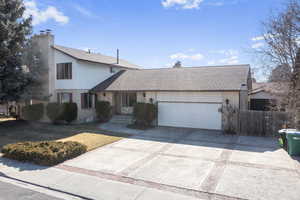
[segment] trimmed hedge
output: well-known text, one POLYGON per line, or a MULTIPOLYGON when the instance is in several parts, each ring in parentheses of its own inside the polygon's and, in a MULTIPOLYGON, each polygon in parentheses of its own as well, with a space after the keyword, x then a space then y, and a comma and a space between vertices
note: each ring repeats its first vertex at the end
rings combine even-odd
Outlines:
POLYGON ((77 142, 63 142, 47 141, 42 142, 24 142, 12 144, 5 145, 2 149, 2 153, 4 154, 4 157, 20 161, 27 162, 32 162, 36 164, 48 166, 52 166, 76 157, 86 152, 87 150, 87 146, 77 142))
POLYGON ((97 116, 99 120, 105 122, 109 120, 111 116, 111 107, 110 102, 106 101, 97 101, 95 105, 96 111, 97 116))
POLYGON ((70 123, 78 118, 78 108, 76 103, 61 103, 63 104, 57 103, 49 103, 47 106, 47 115, 52 122, 55 123, 56 123, 60 121, 67 121, 65 122, 70 123))
POLYGON ((62 117, 67 123, 71 123, 73 121, 77 119, 78 115, 78 108, 76 103, 64 103, 62 104, 63 110, 63 117, 62 117))
POLYGON ((42 119, 42 118, 44 114, 44 106, 41 102, 41 104, 36 104, 24 106, 22 109, 22 115, 25 120, 32 121, 37 121, 41 119, 42 119))
POLYGON ((58 122, 57 121, 61 120, 62 116, 63 109, 62 111, 61 106, 59 103, 48 103, 47 107, 46 108, 47 115, 50 120, 54 123, 58 122))
POLYGON ((135 121, 135 125, 139 126, 150 127, 157 116, 157 109, 156 105, 149 103, 137 103, 136 105, 135 103, 133 114, 135 121))

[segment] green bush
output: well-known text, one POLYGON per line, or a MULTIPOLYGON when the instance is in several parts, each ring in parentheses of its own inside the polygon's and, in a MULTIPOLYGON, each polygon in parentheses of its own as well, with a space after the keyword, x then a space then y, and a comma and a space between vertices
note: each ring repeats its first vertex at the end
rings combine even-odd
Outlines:
POLYGON ((47 106, 47 115, 52 122, 55 123, 59 122, 60 121, 67 121, 65 122, 70 123, 73 121, 77 119, 78 113, 78 108, 76 103, 62 103, 64 104, 56 103, 49 103, 47 106))
POLYGON ((54 123, 59 122, 57 121, 62 120, 63 116, 63 110, 61 104, 57 103, 48 103, 48 104, 46 108, 47 115, 50 120, 54 123))
POLYGON ((110 102, 106 101, 97 101, 95 106, 96 110, 96 113, 99 120, 104 121, 104 122, 109 120, 111 116, 111 107, 110 102))
POLYGON ((14 159, 19 161, 28 162, 32 162, 36 164, 48 166, 52 166, 76 157, 86 152, 88 147, 80 143, 76 142, 66 142, 46 141, 43 142, 25 142, 5 145, 2 149, 2 152, 6 158, 14 159))
POLYGON ((135 120, 135 124, 139 126, 143 126, 147 127, 151 126, 153 122, 156 118, 157 114, 157 110, 156 105, 149 103, 137 103, 136 105, 135 103, 133 114, 135 120))
POLYGON ((41 119, 42 119, 42 118, 44 114, 44 105, 42 104, 34 104, 32 105, 24 106, 22 109, 23 120, 24 119, 30 121, 37 121, 41 119))
POLYGON ((63 112, 62 119, 68 123, 70 123, 75 120, 76 120, 78 115, 78 111, 77 104, 75 103, 63 103, 62 105, 63 109, 62 107, 63 112))

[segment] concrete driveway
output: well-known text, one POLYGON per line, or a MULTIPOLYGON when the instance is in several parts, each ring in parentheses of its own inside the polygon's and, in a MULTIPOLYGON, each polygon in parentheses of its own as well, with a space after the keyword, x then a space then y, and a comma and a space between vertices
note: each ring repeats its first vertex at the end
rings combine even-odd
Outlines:
POLYGON ((67 162, 57 167, 66 171, 92 175, 102 179, 117 181, 139 187, 141 186, 147 188, 137 199, 177 199, 171 196, 163 197, 164 193, 183 195, 179 199, 241 199, 300 200, 300 169, 299 162, 293 159, 283 150, 278 148, 277 140, 269 138, 234 136, 223 135, 217 132, 209 131, 173 128, 158 128, 145 131, 136 131, 134 136, 100 148, 67 162))

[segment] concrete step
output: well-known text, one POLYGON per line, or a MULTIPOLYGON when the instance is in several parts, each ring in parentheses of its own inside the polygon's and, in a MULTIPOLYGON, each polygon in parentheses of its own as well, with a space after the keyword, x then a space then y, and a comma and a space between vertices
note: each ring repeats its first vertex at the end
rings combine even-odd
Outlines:
POLYGON ((115 117, 114 115, 110 121, 112 123, 128 124, 131 124, 133 120, 132 116, 128 115, 115 115, 115 117))

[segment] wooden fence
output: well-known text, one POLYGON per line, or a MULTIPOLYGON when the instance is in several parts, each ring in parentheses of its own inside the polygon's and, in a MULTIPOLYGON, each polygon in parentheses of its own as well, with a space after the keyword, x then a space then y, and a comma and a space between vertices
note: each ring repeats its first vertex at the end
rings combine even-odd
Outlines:
POLYGON ((290 116, 289 113, 285 112, 262 111, 256 111, 248 110, 246 111, 241 111, 237 112, 237 131, 239 135, 254 136, 276 136, 278 130, 282 129, 285 124, 287 124, 288 120, 290 116))

